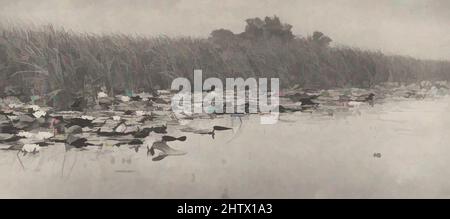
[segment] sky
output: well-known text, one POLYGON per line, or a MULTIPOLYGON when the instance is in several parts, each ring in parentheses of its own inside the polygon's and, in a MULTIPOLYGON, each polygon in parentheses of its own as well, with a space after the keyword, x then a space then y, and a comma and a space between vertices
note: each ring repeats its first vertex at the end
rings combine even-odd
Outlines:
POLYGON ((243 32, 245 25, 245 19, 277 15, 284 22, 293 25, 294 35, 306 36, 317 30, 322 31, 334 40, 334 45, 344 45, 366 49, 381 51, 388 54, 395 54, 412 56, 417 58, 450 60, 450 0, 444 0, 38 0, 0 0, 0 19, 9 22, 31 22, 35 24, 52 24, 76 31, 85 32, 106 33, 115 32, 156 36, 161 35, 207 37, 212 30, 220 28, 229 29, 236 33, 243 32))

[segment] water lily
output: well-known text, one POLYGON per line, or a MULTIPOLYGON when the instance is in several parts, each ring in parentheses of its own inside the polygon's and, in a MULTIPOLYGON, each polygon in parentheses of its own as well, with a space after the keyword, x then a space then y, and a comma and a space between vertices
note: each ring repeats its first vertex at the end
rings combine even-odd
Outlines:
POLYGON ((20 137, 31 138, 35 135, 34 134, 29 132, 23 131, 21 131, 16 135, 20 137))
POLYGON ((123 102, 129 102, 130 101, 130 97, 121 95, 117 95, 119 96, 115 96, 117 97, 123 102))
POLYGON ((99 97, 97 98, 104 98, 109 96, 104 92, 99 92, 97 96, 99 97))
POLYGON ((30 108, 34 110, 32 111, 36 111, 40 110, 40 107, 38 105, 30 105, 26 108, 30 108))
POLYGON ((49 139, 49 138, 53 137, 53 134, 49 132, 39 132, 33 136, 36 137, 34 138, 41 140, 49 139))
POLYGON ((16 108, 20 108, 24 105, 22 104, 12 103, 7 106, 12 109, 16 108))
POLYGON ((44 111, 39 110, 35 112, 34 111, 33 116, 36 118, 41 118, 41 117, 46 115, 46 112, 44 111))
POLYGON ((139 116, 149 115, 148 114, 148 112, 144 111, 136 111, 136 115, 139 116))
POLYGON ((84 119, 89 120, 93 120, 96 119, 92 116, 82 115, 81 118, 84 119))
POLYGON ((39 145, 35 144, 24 144, 24 145, 21 150, 21 151, 30 153, 34 153, 39 152, 39 151, 41 147, 39 145))

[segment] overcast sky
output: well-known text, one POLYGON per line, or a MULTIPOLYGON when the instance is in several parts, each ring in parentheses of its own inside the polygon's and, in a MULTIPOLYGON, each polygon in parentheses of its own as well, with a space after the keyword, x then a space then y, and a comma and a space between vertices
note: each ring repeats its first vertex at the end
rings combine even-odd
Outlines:
POLYGON ((331 37, 335 43, 382 51, 391 54, 403 54, 421 58, 442 59, 450 59, 450 0, 277 0, 126 0, 0 0, 0 18, 38 23, 51 23, 63 26, 67 29, 90 32, 111 32, 136 33, 149 35, 190 36, 196 36, 207 37, 212 29, 225 28, 238 33, 243 31, 245 18, 277 15, 285 22, 293 25, 294 34, 306 36, 315 30, 320 30, 331 37))

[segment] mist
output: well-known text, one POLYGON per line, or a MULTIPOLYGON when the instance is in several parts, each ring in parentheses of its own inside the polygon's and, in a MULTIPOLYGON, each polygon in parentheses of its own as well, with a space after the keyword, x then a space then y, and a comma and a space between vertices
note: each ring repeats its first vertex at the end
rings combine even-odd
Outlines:
POLYGON ((52 24, 76 31, 82 32, 105 33, 121 33, 154 36, 164 35, 173 36, 184 36, 207 37, 212 30, 220 28, 229 29, 236 33, 243 32, 246 18, 278 15, 282 21, 293 25, 293 32, 297 35, 306 36, 316 30, 322 31, 334 40, 334 45, 343 45, 381 51, 388 54, 406 55, 426 59, 450 59, 450 31, 448 27, 450 20, 450 2, 445 0, 381 0, 377 1, 369 0, 285 0, 281 1, 267 0, 223 0, 219 1, 203 0, 140 0, 119 1, 109 0, 45 0, 38 1, 28 0, 0 0, 0 19, 7 22, 20 22, 38 24, 52 24))

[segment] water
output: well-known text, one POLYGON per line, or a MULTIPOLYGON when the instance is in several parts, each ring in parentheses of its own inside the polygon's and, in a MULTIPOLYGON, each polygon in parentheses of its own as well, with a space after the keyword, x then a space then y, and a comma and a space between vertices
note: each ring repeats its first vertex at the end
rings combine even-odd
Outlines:
POLYGON ((307 113, 285 114, 277 125, 261 125, 257 116, 243 119, 242 125, 237 119, 226 118, 211 120, 197 120, 188 125, 207 128, 217 124, 232 126, 234 130, 217 133, 215 137, 182 133, 188 135, 187 142, 169 142, 172 147, 189 152, 186 156, 170 157, 154 163, 143 148, 137 153, 126 147, 115 147, 91 148, 85 151, 70 151, 66 153, 62 144, 43 148, 38 155, 22 157, 25 170, 21 167, 14 151, 0 151, 0 197, 5 198, 450 198, 450 136, 449 97, 439 99, 392 101, 370 107, 363 106, 350 113, 331 116, 307 113))

